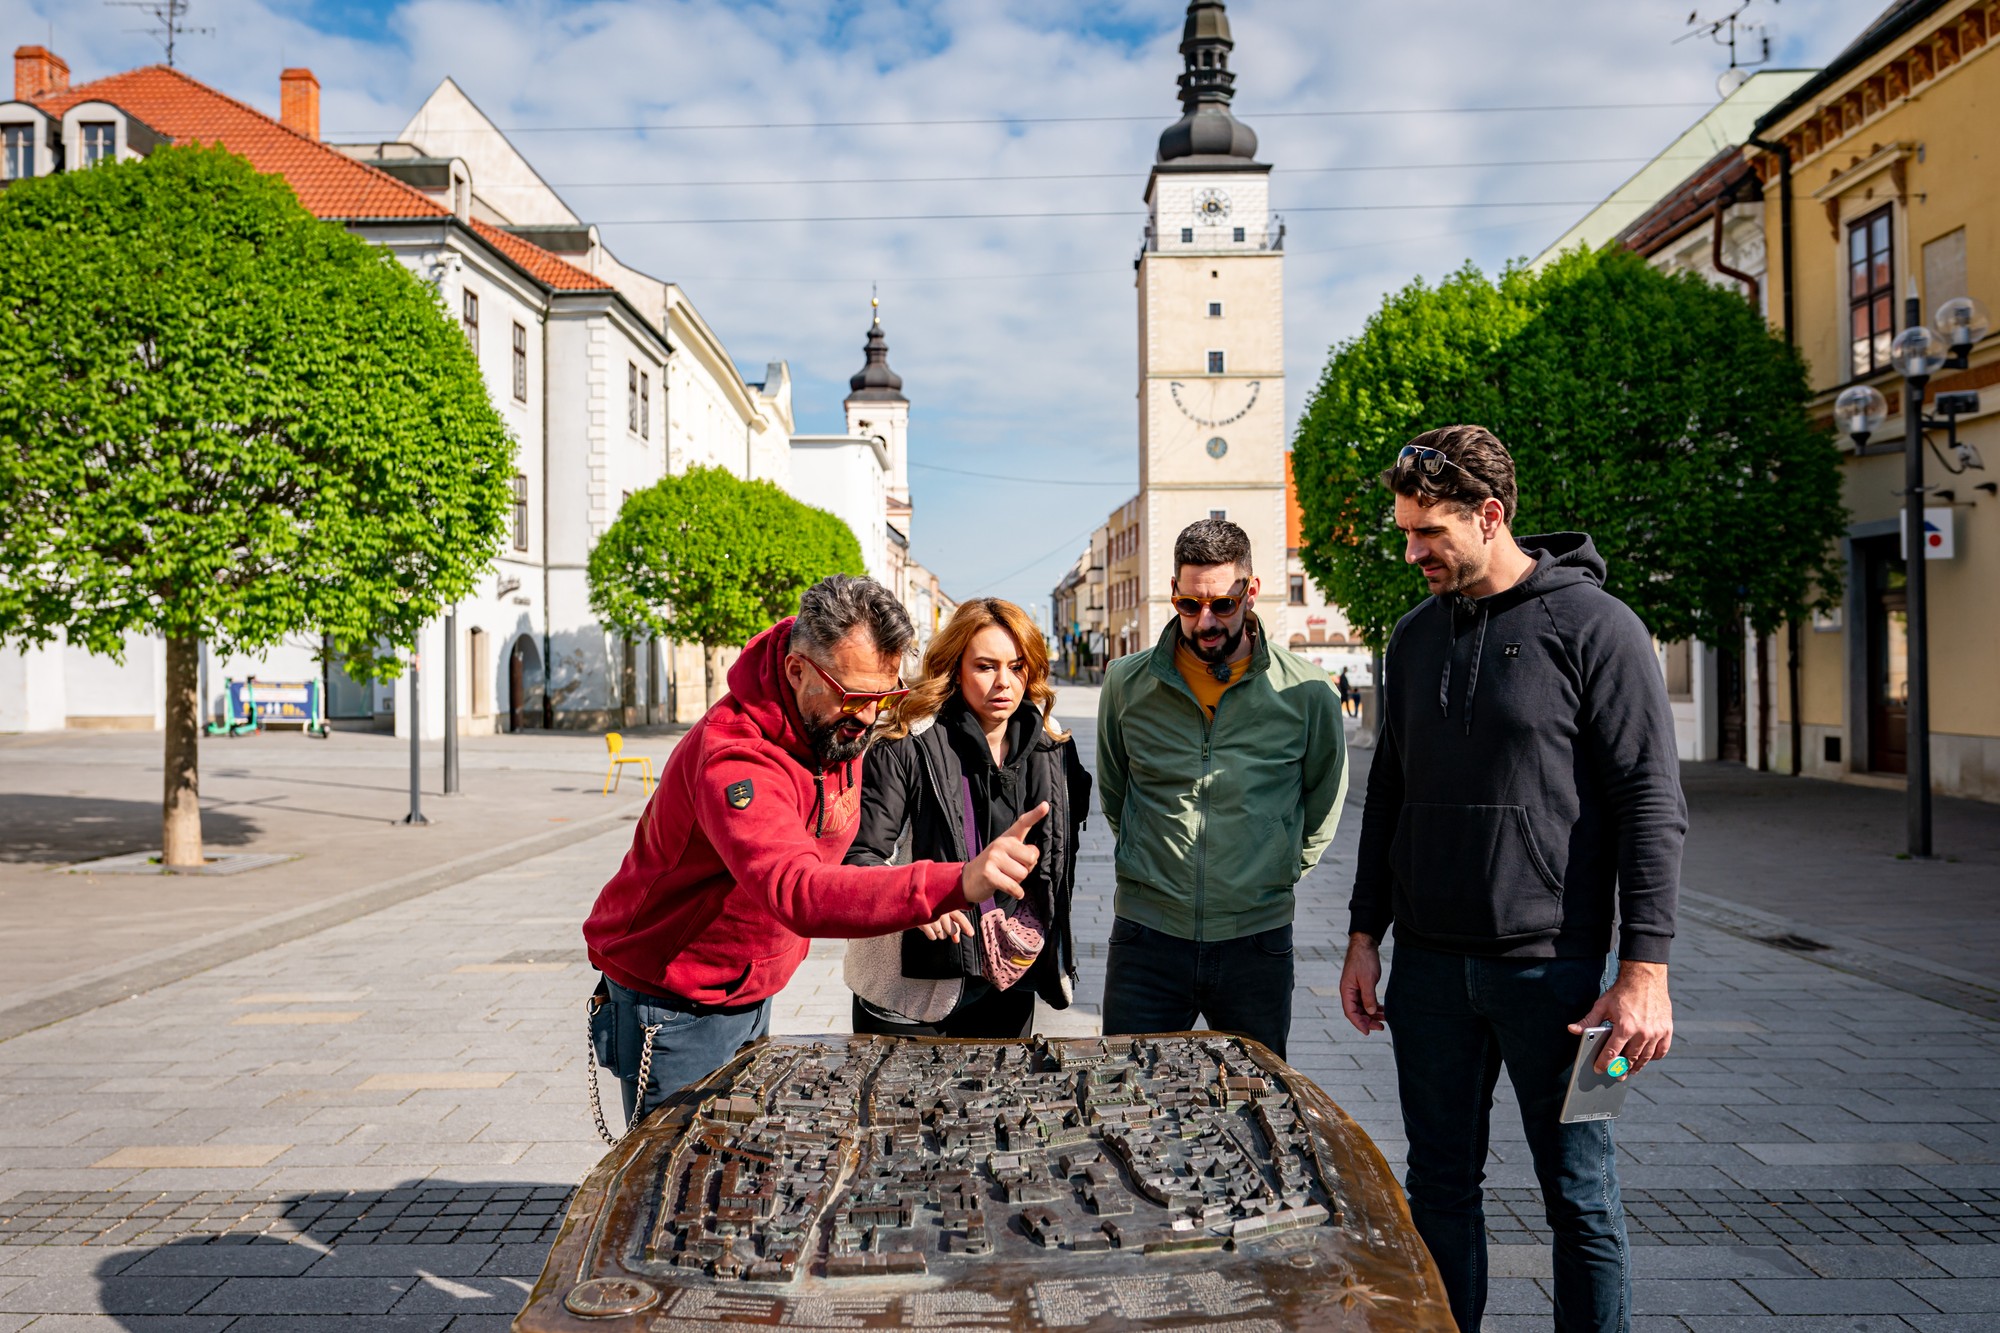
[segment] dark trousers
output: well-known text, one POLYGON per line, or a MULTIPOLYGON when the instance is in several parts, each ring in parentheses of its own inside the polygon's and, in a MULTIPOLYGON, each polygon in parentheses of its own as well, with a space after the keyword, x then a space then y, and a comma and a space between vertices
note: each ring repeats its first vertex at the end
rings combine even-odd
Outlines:
POLYGON ((1482 1196, 1493 1093, 1503 1067, 1514 1089, 1553 1239, 1554 1327, 1561 1332, 1628 1330, 1630 1323, 1629 1258, 1610 1121, 1563 1125, 1558 1120, 1580 1039, 1565 1028, 1585 1015, 1603 989, 1604 959, 1482 959, 1399 944, 1394 949, 1385 998, 1409 1151, 1406 1187, 1415 1224, 1438 1265, 1459 1328, 1479 1329, 1487 1295, 1487 1258, 1482 1196))
POLYGON ((770 1004, 768 1000, 739 1012, 691 1014, 656 997, 627 989, 607 979, 609 994, 616 1013, 614 1073, 620 1078, 627 1124, 655 1108, 682 1088, 703 1081, 727 1063, 741 1046, 768 1033, 770 1004), (646 1028, 658 1026, 652 1040, 652 1059, 642 1097, 638 1079, 646 1028))
POLYGON ((1202 1026, 1256 1040, 1283 1059, 1289 1032, 1294 974, 1292 927, 1288 925, 1226 941, 1196 941, 1179 938, 1123 918, 1115 918, 1111 934, 1103 1006, 1104 1032, 1108 1035, 1184 1031, 1202 1026))
POLYGON ((1023 982, 1003 991, 987 986, 981 994, 935 1023, 888 1021, 870 1009, 858 995, 853 998, 852 1029, 856 1034, 1002 1040, 1020 1039, 1031 1035, 1035 1008, 1035 993, 1023 982))

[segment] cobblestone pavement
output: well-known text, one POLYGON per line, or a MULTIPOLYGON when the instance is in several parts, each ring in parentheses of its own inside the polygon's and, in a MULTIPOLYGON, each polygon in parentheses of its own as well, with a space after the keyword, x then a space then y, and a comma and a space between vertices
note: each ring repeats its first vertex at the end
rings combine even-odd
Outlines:
MULTIPOLYGON (((630 836, 624 827, 0 1042, 0 1330, 380 1330, 504 1329, 539 1268, 563 1199, 600 1153, 585 1105, 582 1004, 590 984, 575 928, 630 836)), ((1632 1228, 1639 1327, 1688 1333, 2000 1329, 2000 1069, 1992 1020, 1694 919, 1677 942, 1674 975, 1681 1029, 1673 1055, 1639 1082, 1618 1133, 1632 1228)), ((1302 885, 1292 1061, 1322 1084, 1399 1165, 1403 1150, 1387 1038, 1360 1039, 1341 1019, 1334 990, 1359 808, 1360 783, 1329 861, 1302 885)), ((1494 1291, 1489 1330, 1548 1327, 1547 1258, 1532 1173, 1503 1087, 1489 1175, 1494 1291)), ((839 945, 821 945, 781 1000, 781 1031, 845 1029, 839 945)), ((1077 934, 1093 946, 1109 933, 1110 844, 1100 819, 1088 832, 1077 934)), ((1087 947, 1077 1008, 1044 1018, 1044 1031, 1088 1031, 1101 989, 1102 949, 1087 947)), ((1066 689, 1058 708, 1088 747, 1094 691, 1066 689)), ((1690 885, 1724 899, 1728 884, 1690 885)))

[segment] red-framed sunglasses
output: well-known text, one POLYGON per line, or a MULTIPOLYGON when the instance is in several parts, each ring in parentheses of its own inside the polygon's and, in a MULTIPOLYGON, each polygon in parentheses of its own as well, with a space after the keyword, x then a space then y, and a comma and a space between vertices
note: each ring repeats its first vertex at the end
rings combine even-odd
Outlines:
POLYGON ((902 686, 898 677, 898 687, 887 691, 859 692, 850 690, 811 658, 799 654, 839 696, 838 711, 842 717, 852 717, 870 706, 883 707, 907 695, 912 689, 902 686))
POLYGON ((1226 618, 1234 614, 1244 600, 1249 580, 1243 579, 1233 585, 1230 593, 1212 597, 1199 597, 1179 594, 1177 588, 1170 602, 1179 615, 1197 618, 1206 606, 1219 618, 1226 618))

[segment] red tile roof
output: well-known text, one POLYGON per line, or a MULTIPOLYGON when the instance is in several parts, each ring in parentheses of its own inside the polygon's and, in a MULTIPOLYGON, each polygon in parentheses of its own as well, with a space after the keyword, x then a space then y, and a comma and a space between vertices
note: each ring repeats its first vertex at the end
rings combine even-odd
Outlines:
MULTIPOLYGON (((291 129, 267 115, 167 66, 150 66, 107 77, 35 99, 33 105, 57 117, 79 103, 96 100, 113 104, 158 132, 182 143, 218 143, 249 161, 258 171, 285 177, 306 210, 321 218, 343 221, 447 217, 450 211, 400 180, 291 129)), ((541 284, 557 290, 606 290, 610 285, 527 241, 476 221, 472 227, 485 241, 541 284)))
POLYGON ((524 239, 475 218, 470 225, 476 234, 543 285, 558 290, 611 290, 611 284, 524 239))

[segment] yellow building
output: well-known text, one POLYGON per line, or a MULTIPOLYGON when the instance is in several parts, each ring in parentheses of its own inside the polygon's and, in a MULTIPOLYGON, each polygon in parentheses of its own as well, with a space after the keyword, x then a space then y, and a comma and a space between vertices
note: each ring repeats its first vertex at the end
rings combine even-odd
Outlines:
MULTIPOLYGON (((1916 0, 1891 7, 1822 71, 1759 119, 1750 158, 1763 183, 1765 229, 1773 262, 1769 308, 1807 360, 1817 413, 1831 423, 1834 398, 1850 384, 1874 385, 1890 400, 1891 417, 1864 450, 1843 436, 1846 505, 1851 511, 1844 606, 1799 632, 1798 697, 1781 688, 1774 768, 1787 769, 1795 729, 1804 773, 1828 777, 1904 773, 1907 645, 1899 516, 1904 482, 1900 377, 1888 365, 1889 342, 1906 327, 1904 297, 1919 294, 1927 318, 1947 300, 1969 295, 1989 305, 2000 303, 2000 175, 1994 158, 2000 115, 2000 0, 1916 0)), ((1930 379, 1925 410, 1936 415, 1938 394, 1978 391, 1979 407, 1958 417, 1958 438, 1976 452, 1963 462, 1937 430, 1926 463, 1928 517, 1939 525, 1937 558, 1928 561, 1932 784, 1937 792, 2000 800, 2000 417, 2000 338, 1989 336, 1971 350, 1969 369, 1941 372, 1930 379)))

